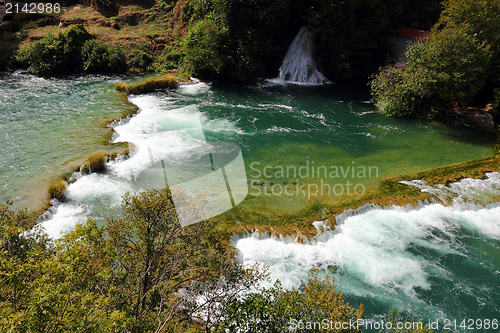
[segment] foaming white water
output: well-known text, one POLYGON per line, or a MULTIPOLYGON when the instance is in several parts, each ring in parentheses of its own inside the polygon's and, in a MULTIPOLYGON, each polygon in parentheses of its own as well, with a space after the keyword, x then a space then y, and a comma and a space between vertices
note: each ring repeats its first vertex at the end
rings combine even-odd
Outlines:
POLYGON ((134 190, 130 183, 123 180, 117 179, 105 174, 96 174, 94 173, 80 178, 79 180, 74 183, 69 185, 64 195, 65 198, 73 202, 80 202, 90 204, 97 202, 111 206, 119 206, 121 203, 123 195, 134 190))
POLYGON ((51 208, 52 212, 52 216, 47 220, 41 222, 42 226, 49 237, 55 239, 59 238, 64 232, 68 232, 74 229, 77 224, 85 221, 87 217, 90 212, 90 208, 82 205, 72 204, 58 204, 51 208))
POLYGON ((471 201, 486 202, 496 197, 500 196, 500 172, 491 172, 486 174, 486 179, 478 179, 466 178, 448 185, 439 184, 436 186, 431 186, 420 180, 403 181, 399 182, 406 185, 414 186, 418 188, 422 191, 433 195, 444 201, 451 199, 455 202, 467 202, 471 201))
POLYGON ((189 83, 181 84, 176 91, 183 95, 190 96, 194 96, 201 95, 207 93, 210 89, 210 85, 208 84, 195 79, 192 83, 189 83))
MULTIPOLYGON (((345 294, 369 298, 402 309, 407 309, 418 304, 419 308, 428 308, 431 313, 436 311, 433 305, 424 301, 420 295, 425 291, 433 292, 431 280, 439 279, 445 281, 453 278, 443 265, 437 259, 444 256, 459 258, 468 256, 464 239, 471 237, 481 239, 500 240, 500 204, 496 203, 484 205, 457 202, 450 206, 425 202, 415 208, 411 206, 402 207, 394 206, 385 209, 375 205, 368 204, 356 210, 350 210, 338 216, 335 230, 325 229, 325 223, 314 222, 319 233, 310 242, 300 243, 291 238, 257 235, 233 236, 232 244, 238 251, 239 258, 244 264, 263 263, 267 265, 273 281, 280 280, 285 288, 298 288, 306 282, 308 271, 312 268, 325 269, 329 267, 335 267, 338 288, 345 294)), ((500 179, 490 174, 488 179, 476 181, 464 180, 449 187, 463 189, 465 194, 467 186, 478 189, 478 193, 491 191, 492 187, 498 186, 500 179)), ((461 288, 469 288, 461 284, 461 288)))
MULTIPOLYGON (((87 217, 97 217, 109 214, 112 209, 118 210, 124 196, 127 192, 136 193, 142 190, 134 181, 138 175, 159 160, 166 160, 170 163, 179 165, 191 157, 194 149, 206 146, 203 130, 236 132, 240 131, 236 125, 224 119, 209 119, 199 111, 195 105, 178 107, 178 98, 152 95, 133 96, 129 100, 140 108, 136 115, 125 120, 113 124, 115 132, 113 142, 130 142, 134 144, 134 149, 128 158, 106 163, 106 173, 82 175, 77 173, 71 177, 73 183, 69 184, 63 198, 63 203, 57 203, 45 217, 42 224, 52 238, 58 238, 61 232, 70 231, 77 223, 85 221, 87 217)), ((188 88, 178 88, 186 93, 186 89, 191 93, 205 91, 209 86, 200 82, 192 85, 188 88)))
MULTIPOLYGON (((304 26, 298 33, 290 45, 282 64, 279 75, 278 80, 284 82, 300 84, 317 85, 324 84, 329 82, 327 78, 320 72, 314 59, 314 48, 313 41, 307 29, 304 26)), ((272 81, 269 82, 274 83, 278 83, 272 81)))

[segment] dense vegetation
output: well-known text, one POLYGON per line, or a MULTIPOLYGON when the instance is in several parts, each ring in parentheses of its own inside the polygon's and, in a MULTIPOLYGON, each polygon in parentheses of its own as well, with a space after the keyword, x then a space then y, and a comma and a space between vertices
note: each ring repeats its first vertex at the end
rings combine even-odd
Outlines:
POLYGON ((498 110, 500 99, 500 32, 500 2, 495 0, 446 0, 444 9, 438 23, 433 27, 428 42, 415 44, 408 50, 406 62, 384 68, 371 83, 372 91, 377 104, 385 114, 396 116, 407 116, 430 117, 440 116, 445 109, 455 106, 466 106, 474 103, 483 107, 488 103, 498 110))
POLYGON ((227 79, 235 81, 254 81, 259 78, 276 76, 279 67, 289 44, 301 26, 308 26, 317 42, 318 50, 317 55, 321 71, 331 79, 337 81, 341 80, 364 82, 385 60, 385 32, 389 26, 407 22, 415 27, 428 28, 436 20, 440 9, 437 1, 371 1, 367 0, 357 1, 323 0, 303 1, 281 0, 277 1, 257 0, 250 1, 230 0, 190 0, 185 3, 197 9, 198 14, 193 14, 192 18, 203 17, 190 27, 188 34, 180 41, 186 54, 183 60, 189 70, 200 77, 227 79), (199 13, 209 13, 204 16, 199 13))
POLYGON ((83 71, 93 73, 118 73, 126 71, 126 63, 125 56, 119 47, 107 47, 95 41, 82 25, 73 25, 65 33, 61 33, 56 36, 50 35, 29 45, 18 53, 16 58, 19 63, 27 65, 30 72, 40 75, 49 75, 61 73, 81 72, 83 71))
POLYGON ((250 292, 266 275, 255 268, 243 268, 233 259, 233 255, 220 241, 208 222, 180 228, 169 190, 158 190, 134 196, 124 196, 124 218, 108 220, 106 226, 100 227, 91 219, 54 243, 49 241, 36 221, 36 215, 25 211, 11 212, 6 204, 0 207, 0 331, 5 332, 184 332, 192 331, 225 332, 227 328, 251 332, 282 332, 291 320, 313 320, 324 319, 354 321, 362 316, 362 308, 356 309, 346 303, 342 295, 337 292, 330 277, 321 278, 314 271, 303 292, 283 290, 279 285, 261 293, 250 292))
MULTIPOLYGON (((260 78, 276 76, 282 60, 291 41, 302 26, 308 26, 314 37, 318 48, 317 56, 321 71, 333 81, 343 80, 361 82, 366 82, 369 75, 385 62, 385 32, 388 27, 403 25, 427 29, 437 20, 440 10, 439 0, 412 1, 408 0, 371 1, 367 0, 279 0, 275 1, 263 0, 162 0, 143 2, 112 0, 78 1, 68 0, 63 4, 68 5, 80 2, 99 11, 72 10, 58 18, 35 21, 41 26, 82 20, 85 27, 96 40, 75 46, 82 51, 76 64, 66 62, 67 48, 75 48, 64 40, 64 34, 45 38, 34 42, 23 51, 18 59, 23 63, 29 65, 32 72, 42 75, 75 70, 92 72, 121 71, 125 57, 130 71, 164 71, 177 70, 206 79, 252 82, 260 78), (122 36, 123 30, 129 31, 131 36, 122 36), (122 47, 124 55, 118 50, 118 46, 122 47)), ((16 35, 19 40, 43 30, 54 31, 46 28, 33 29, 33 24, 27 24, 25 30, 16 35)))

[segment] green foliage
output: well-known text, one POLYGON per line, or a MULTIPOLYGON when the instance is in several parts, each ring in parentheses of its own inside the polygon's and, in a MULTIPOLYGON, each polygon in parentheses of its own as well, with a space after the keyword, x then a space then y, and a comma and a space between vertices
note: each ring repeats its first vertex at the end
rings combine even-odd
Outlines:
POLYGON ((379 108, 386 114, 396 116, 417 116, 424 117, 440 115, 439 111, 455 105, 464 106, 470 104, 477 95, 487 96, 479 103, 494 102, 494 92, 500 83, 500 38, 498 34, 500 27, 500 2, 493 0, 474 1, 470 0, 449 0, 444 2, 445 8, 438 24, 433 28, 428 42, 416 44, 410 48, 407 54, 407 63, 384 69, 371 81, 372 94, 379 108))
POLYGON ((265 275, 255 268, 244 268, 234 260, 234 253, 228 252, 216 233, 207 222, 182 228, 178 222, 170 190, 164 189, 124 197, 122 218, 109 220, 106 226, 98 227, 96 221, 89 219, 85 225, 77 225, 74 231, 64 235, 51 247, 42 233, 31 230, 29 238, 22 233, 35 225, 36 215, 26 211, 12 212, 5 206, 0 206, 0 225, 2 233, 0 251, 0 331, 25 332, 151 332, 226 331, 281 332, 291 319, 310 321, 327 319, 337 321, 361 318, 363 309, 352 308, 336 290, 331 277, 320 279, 316 270, 311 273, 311 278, 303 292, 297 290, 287 291, 278 286, 259 292, 250 292, 265 275), (207 314, 203 323, 192 321, 201 314, 207 314))
POLYGON ((39 41, 35 42, 24 49, 17 55, 16 60, 21 63, 29 65, 28 70, 33 73, 39 75, 46 75, 61 72, 70 64, 69 58, 65 52, 65 41, 63 35, 56 36, 49 36, 39 41))
POLYGON ((57 199, 61 199, 64 193, 66 188, 65 184, 62 180, 54 179, 49 184, 48 189, 49 197, 57 199))
POLYGON ((226 56, 227 64, 221 71, 219 77, 237 81, 254 81, 259 78, 266 77, 275 77, 290 43, 305 20, 304 15, 307 1, 301 0, 279 0, 275 1, 261 0, 213 0, 213 8, 220 20, 216 23, 226 26, 222 30, 227 30, 228 36, 218 48, 226 56))
POLYGON ((138 51, 132 54, 129 58, 128 63, 128 68, 129 66, 131 72, 141 72, 150 71, 152 68, 153 58, 151 54, 146 52, 142 50, 138 50, 138 51))
POLYGON ((123 51, 118 47, 106 47, 93 39, 85 42, 81 50, 83 69, 85 72, 96 73, 115 72, 117 73, 126 71, 126 60, 123 51))
POLYGON ((6 257, 4 258, 16 258, 22 260, 26 259, 31 249, 38 247, 44 247, 45 239, 39 228, 36 227, 37 214, 35 212, 25 209, 15 212, 9 209, 11 203, 7 201, 7 203, 0 205, 0 253, 6 257), (29 236, 23 233, 31 229, 31 235, 29 236))
MULTIPOLYGON (((500 86, 500 33, 500 1, 492 0, 447 0, 443 3, 444 9, 438 24, 441 26, 449 27, 466 26, 468 33, 476 38, 480 41, 489 45, 492 53, 492 60, 488 72, 488 79, 482 93, 488 99, 494 99, 493 91, 500 86)), ((483 103, 490 102, 487 99, 483 103)))
POLYGON ((31 44, 17 53, 16 60, 23 64, 27 65, 30 72, 39 75, 48 75, 72 72, 83 71, 95 73, 124 72, 126 69, 126 61, 125 56, 121 49, 117 47, 107 47, 95 41, 82 25, 75 25, 68 28, 66 32, 57 36, 51 35, 31 44))
POLYGON ((407 53, 407 63, 383 69, 371 82, 372 93, 379 107, 385 114, 393 116, 417 116, 424 117, 435 116, 437 111, 453 104, 466 105, 484 85, 491 58, 490 47, 486 45, 467 33, 467 28, 461 27, 454 28, 448 27, 439 31, 434 29, 427 43, 418 43, 412 46, 407 53))
POLYGON ((156 60, 155 67, 158 71, 167 72, 165 71, 173 70, 179 68, 185 67, 185 62, 186 52, 182 45, 176 45, 182 43, 175 43, 172 45, 167 45, 164 49, 160 54, 156 56, 156 60))
MULTIPOLYGON (((357 309, 346 303, 342 294, 336 291, 332 271, 324 278, 320 278, 317 270, 312 270, 303 292, 296 290, 284 290, 279 283, 269 289, 263 289, 245 296, 241 299, 231 303, 222 323, 219 328, 219 333, 228 330, 232 332, 281 332, 287 327, 295 328, 297 332, 323 331, 320 329, 300 329, 297 324, 301 322, 305 325, 306 322, 321 322, 325 319, 329 322, 355 322, 363 316, 363 306, 357 309)), ((327 331, 338 332, 361 332, 361 329, 348 330, 344 329, 334 330, 327 331)))
POLYGON ((377 0, 336 1, 326 0, 313 0, 307 22, 311 25, 310 30, 317 39, 319 64, 322 64, 322 72, 334 80, 363 81, 382 64, 384 58, 385 32, 390 22, 390 14, 392 9, 387 1, 377 0))
POLYGON ((183 3, 181 8, 182 12, 182 17, 184 21, 188 21, 195 22, 202 19, 209 13, 212 11, 212 0, 188 0, 183 3))
POLYGON ((209 15, 191 27, 188 33, 183 40, 183 45, 185 50, 187 63, 189 64, 188 71, 197 76, 204 77, 214 77, 221 72, 228 63, 228 56, 222 51, 221 47, 226 41, 228 37, 228 30, 215 15, 209 15))
POLYGON ((51 35, 44 38, 31 44, 17 54, 16 60, 29 66, 28 70, 33 73, 39 75, 47 75, 79 70, 81 60, 80 51, 84 43, 91 38, 90 34, 80 25, 75 25, 68 28, 66 32, 57 36, 51 35))
POLYGON ((109 60, 109 57, 107 49, 105 46, 99 43, 94 40, 89 40, 82 46, 82 55, 83 67, 84 71, 95 72, 99 72, 107 69, 109 60))

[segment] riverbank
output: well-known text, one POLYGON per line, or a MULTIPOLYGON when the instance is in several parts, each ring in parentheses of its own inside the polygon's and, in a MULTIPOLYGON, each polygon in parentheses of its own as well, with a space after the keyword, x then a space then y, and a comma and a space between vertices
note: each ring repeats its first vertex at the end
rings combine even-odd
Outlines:
MULTIPOLYGON (((10 199, 13 203, 13 208, 18 209, 26 207, 42 213, 49 207, 49 198, 47 194, 47 187, 52 178, 67 181, 72 173, 79 170, 91 153, 102 149, 112 159, 119 155, 127 155, 131 146, 127 143, 111 143, 113 128, 109 125, 133 115, 138 110, 136 106, 129 102, 125 94, 117 92, 114 87, 117 78, 103 76, 75 76, 56 78, 38 78, 20 71, 13 73, 1 73, 4 89, 1 94, 3 104, 1 108, 3 117, 0 121, 0 126, 6 137, 1 149, 3 158, 0 164, 1 177, 3 184, 1 191, 2 200, 10 199)), ((121 78, 133 83, 141 79, 130 76, 121 78)))
MULTIPOLYGON (((190 81, 186 77, 175 72, 167 75, 150 75, 132 81, 133 83, 129 84, 118 81, 114 86, 125 106, 121 111, 120 117, 104 120, 104 126, 110 133, 103 139, 101 151, 104 155, 103 165, 118 158, 126 158, 135 148, 133 143, 129 142, 121 142, 113 143, 112 139, 115 134, 113 125, 122 122, 135 115, 139 108, 128 99, 128 94, 141 94, 163 89, 172 89, 178 87, 180 81, 185 83, 190 81)), ((58 180, 62 180, 65 184, 69 184, 75 180, 70 181, 72 174, 79 171, 88 164, 93 152, 89 155, 70 162, 60 167, 62 174, 58 180)), ((44 206, 34 210, 40 212, 46 212, 50 207, 50 195, 44 206)), ((94 172, 99 172, 103 170, 91 170, 94 172)))
MULTIPOLYGON (((403 181, 420 180, 431 186, 447 185, 465 178, 484 179, 487 172, 500 172, 500 157, 497 144, 492 157, 468 161, 451 165, 386 178, 382 179, 379 187, 368 191, 365 195, 331 206, 314 203, 300 212, 276 216, 253 212, 244 208, 237 208, 230 212, 219 217, 212 219, 220 232, 225 235, 227 243, 232 235, 241 233, 266 232, 275 235, 302 237, 310 238, 316 235, 318 231, 312 222, 328 220, 330 228, 335 229, 336 217, 348 210, 354 210, 367 204, 388 207, 393 205, 402 206, 410 205, 415 206, 424 201, 440 201, 435 195, 423 192, 416 187, 402 184, 403 181)), ((451 204, 451 200, 442 204, 451 204)), ((494 201, 500 201, 499 197, 494 201)))

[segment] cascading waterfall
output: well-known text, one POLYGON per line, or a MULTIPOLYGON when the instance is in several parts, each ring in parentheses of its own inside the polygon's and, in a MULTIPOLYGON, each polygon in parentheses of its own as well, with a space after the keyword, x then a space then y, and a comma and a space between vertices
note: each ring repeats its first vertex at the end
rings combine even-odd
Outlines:
POLYGON ((306 27, 302 27, 289 47, 280 69, 278 79, 281 81, 303 84, 318 85, 328 83, 328 79, 319 71, 313 56, 314 54, 314 46, 313 41, 306 27))
MULTIPOLYGON (((361 302, 365 304, 365 317, 372 318, 386 314, 392 309, 405 310, 413 314, 416 320, 446 320, 493 317, 500 309, 500 289, 498 282, 500 271, 500 203, 477 204, 469 201, 493 197, 499 193, 500 173, 489 173, 487 180, 466 179, 435 190, 454 194, 456 200, 448 207, 437 203, 423 202, 416 207, 411 206, 382 208, 375 205, 366 205, 356 210, 349 210, 337 217, 337 226, 335 230, 329 230, 316 221, 315 225, 321 233, 309 242, 299 243, 292 237, 287 238, 257 234, 235 236, 232 240, 232 245, 237 248, 240 261, 246 264, 263 263, 269 266, 272 280, 279 280, 287 288, 298 288, 304 284, 311 268, 325 270, 329 267, 335 267, 337 287, 351 303, 361 302)), ((417 185, 429 193, 431 187, 413 180, 409 185, 417 185)))

